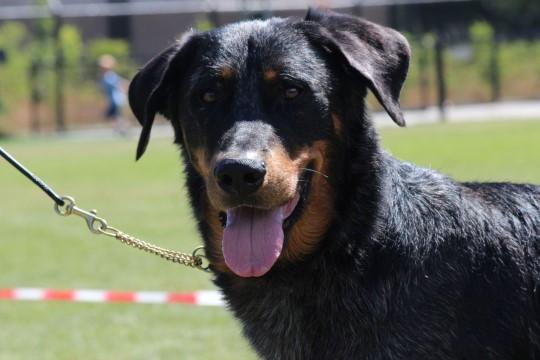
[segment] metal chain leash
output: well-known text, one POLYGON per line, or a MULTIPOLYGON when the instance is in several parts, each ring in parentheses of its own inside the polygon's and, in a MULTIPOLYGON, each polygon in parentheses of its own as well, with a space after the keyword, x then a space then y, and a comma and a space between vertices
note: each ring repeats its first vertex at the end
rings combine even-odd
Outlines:
POLYGON ((77 215, 85 220, 89 230, 94 234, 99 234, 108 236, 114 238, 123 243, 130 246, 161 257, 163 259, 207 272, 209 271, 209 264, 206 256, 199 253, 204 251, 204 247, 197 247, 191 254, 165 249, 139 239, 108 225, 106 220, 97 216, 97 210, 87 211, 76 206, 75 201, 72 197, 66 196, 60 197, 48 186, 40 179, 19 163, 10 155, 6 151, 0 147, 0 155, 27 177, 55 201, 54 208, 57 214, 62 216, 77 215))
POLYGON ((139 239, 123 232, 113 227, 109 226, 106 220, 97 216, 97 210, 87 211, 77 207, 73 198, 68 196, 61 197, 65 205, 60 205, 55 202, 54 208, 57 214, 63 216, 76 215, 83 218, 86 222, 91 233, 105 235, 114 238, 123 243, 130 246, 147 252, 159 256, 164 259, 169 261, 205 271, 209 271, 209 266, 204 255, 199 254, 203 247, 197 247, 191 254, 165 249, 139 239))
POLYGON ((208 263, 205 256, 197 253, 203 250, 202 246, 195 249, 191 255, 186 253, 165 249, 160 247, 146 242, 123 232, 113 227, 109 226, 106 220, 97 216, 97 210, 87 211, 76 206, 75 201, 72 197, 66 196, 61 197, 65 205, 61 205, 55 203, 54 208, 57 214, 63 216, 76 215, 83 218, 86 222, 91 233, 105 235, 114 238, 123 243, 130 246, 147 252, 159 256, 164 259, 169 261, 205 271, 209 271, 208 263))

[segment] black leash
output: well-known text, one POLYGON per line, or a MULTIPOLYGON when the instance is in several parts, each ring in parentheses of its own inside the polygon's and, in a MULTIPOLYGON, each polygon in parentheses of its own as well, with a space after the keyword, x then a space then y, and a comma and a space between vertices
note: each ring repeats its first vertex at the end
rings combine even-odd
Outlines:
POLYGON ((46 184, 39 178, 27 169, 15 159, 0 146, 0 155, 20 172, 24 175, 36 185, 50 197, 54 202, 60 206, 63 206, 65 203, 63 199, 46 184))

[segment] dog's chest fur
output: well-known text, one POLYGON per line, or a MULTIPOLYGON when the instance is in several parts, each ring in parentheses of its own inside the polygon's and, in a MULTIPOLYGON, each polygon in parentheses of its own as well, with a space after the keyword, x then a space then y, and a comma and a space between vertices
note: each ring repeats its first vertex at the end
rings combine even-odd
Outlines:
POLYGON ((351 274, 345 276, 336 274, 331 278, 316 271, 308 278, 294 280, 276 279, 236 291, 225 286, 224 290, 232 310, 242 322, 245 334, 259 354, 266 359, 343 359, 360 358, 364 359, 423 358, 433 354, 433 347, 438 348, 439 359, 451 358, 451 348, 453 340, 449 334, 441 328, 441 323, 432 322, 433 318, 440 315, 441 319, 447 315, 431 313, 428 321, 422 320, 422 313, 430 309, 399 308, 390 303, 403 295, 403 302, 407 303, 407 294, 389 293, 399 289, 392 289, 397 285, 391 280, 378 284, 373 288, 369 289, 351 274), (410 317, 416 318, 415 329, 411 329, 410 317))

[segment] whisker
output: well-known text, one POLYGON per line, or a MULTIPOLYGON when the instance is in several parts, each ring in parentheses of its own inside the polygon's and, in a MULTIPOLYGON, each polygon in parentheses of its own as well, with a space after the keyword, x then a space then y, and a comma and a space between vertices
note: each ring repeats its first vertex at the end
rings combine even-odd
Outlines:
POLYGON ((319 171, 313 169, 307 168, 302 168, 302 170, 309 171, 320 175, 327 179, 329 178, 329 176, 319 171))

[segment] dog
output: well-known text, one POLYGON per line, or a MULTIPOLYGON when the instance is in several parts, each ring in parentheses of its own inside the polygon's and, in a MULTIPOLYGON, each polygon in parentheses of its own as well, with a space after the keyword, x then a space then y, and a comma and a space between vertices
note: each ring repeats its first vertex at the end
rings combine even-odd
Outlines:
POLYGON ((406 124, 399 104, 399 94, 407 73, 410 54, 408 43, 399 32, 353 16, 311 8, 305 18, 275 18, 234 23, 206 32, 190 32, 145 65, 132 80, 129 91, 130 106, 142 126, 136 159, 145 153, 155 115, 159 112, 171 121, 181 151, 191 206, 210 262, 215 284, 221 289, 231 312, 242 322, 243 332, 262 359, 540 359, 539 283, 540 279, 540 186, 505 183, 459 183, 432 170, 399 161, 382 149, 363 100, 370 90, 398 126, 406 124))

